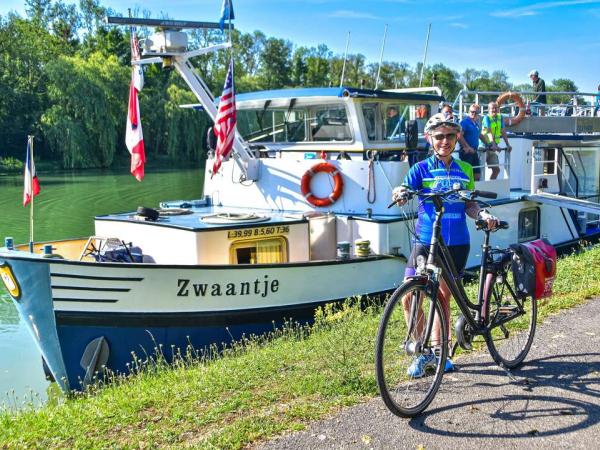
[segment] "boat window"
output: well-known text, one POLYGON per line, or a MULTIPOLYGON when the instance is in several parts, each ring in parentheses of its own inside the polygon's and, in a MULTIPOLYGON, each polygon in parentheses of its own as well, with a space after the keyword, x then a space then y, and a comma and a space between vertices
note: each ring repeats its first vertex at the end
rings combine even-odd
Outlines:
POLYGON ((245 240, 235 241, 231 244, 230 251, 230 262, 233 264, 261 264, 280 263, 287 262, 287 240, 283 237, 273 237, 273 238, 254 240, 245 240))
POLYGON ((539 238, 539 208, 533 208, 531 209, 524 209, 519 212, 518 225, 518 242, 524 242, 532 240, 539 238))
POLYGON ((352 141, 352 136, 348 122, 348 116, 344 105, 295 105, 291 107, 266 105, 266 108, 254 109, 237 109, 237 128, 244 139, 251 143, 266 142, 282 143, 287 142, 336 141, 352 141))
POLYGON ((348 141, 352 139, 348 122, 348 118, 344 106, 336 106, 320 108, 315 110, 315 119, 311 124, 312 141, 348 141))
POLYGON ((596 202, 600 201, 600 146, 593 146, 589 147, 565 147, 560 173, 562 180, 562 190, 574 196, 577 189, 580 196, 586 196, 591 201, 596 202))
POLYGON ((368 139, 371 141, 380 140, 382 134, 380 129, 382 128, 383 124, 381 118, 381 112, 379 106, 381 105, 374 103, 365 103, 362 107, 363 116, 368 139))
POLYGON ((430 109, 428 105, 416 105, 403 103, 383 102, 378 103, 367 103, 363 104, 362 111, 368 138, 371 141, 400 141, 404 142, 405 136, 405 129, 407 121, 416 119, 419 124, 419 134, 422 134, 423 125, 426 120, 430 109))

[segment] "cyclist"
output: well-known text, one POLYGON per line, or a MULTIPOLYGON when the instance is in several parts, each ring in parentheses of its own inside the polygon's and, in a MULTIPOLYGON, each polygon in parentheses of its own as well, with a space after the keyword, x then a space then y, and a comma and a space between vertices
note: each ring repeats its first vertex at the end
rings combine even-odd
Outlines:
MULTIPOLYGON (((432 116, 427 122, 424 130, 429 136, 433 151, 431 156, 411 167, 402 184, 393 190, 393 199, 400 207, 407 202, 406 188, 428 192, 444 192, 452 188, 458 183, 462 189, 474 190, 473 168, 469 163, 451 157, 462 127, 441 112, 432 116)), ((466 215, 474 219, 486 220, 488 228, 493 229, 498 226, 499 220, 487 211, 480 209, 476 201, 465 202, 456 198, 449 197, 444 199, 444 213, 441 226, 442 235, 459 273, 465 268, 470 248, 470 240, 466 220, 466 215)), ((419 206, 412 251, 408 259, 405 277, 414 275, 418 257, 423 256, 426 260, 433 231, 432 227, 435 216, 435 209, 431 200, 424 201, 421 197, 419 206)), ((432 354, 422 354, 415 359, 408 369, 408 375, 414 378, 423 376, 427 368, 436 365, 436 356, 432 354)), ((443 279, 440 284, 439 297, 446 320, 449 324, 449 302, 452 295, 443 279)), ((441 342, 439 322, 435 322, 431 341, 435 345, 441 342)), ((410 306, 410 298, 403 298, 403 305, 407 318, 410 306)), ((448 357, 444 371, 454 371, 453 363, 448 357)), ((423 327, 423 321, 419 320, 416 328, 423 327)))

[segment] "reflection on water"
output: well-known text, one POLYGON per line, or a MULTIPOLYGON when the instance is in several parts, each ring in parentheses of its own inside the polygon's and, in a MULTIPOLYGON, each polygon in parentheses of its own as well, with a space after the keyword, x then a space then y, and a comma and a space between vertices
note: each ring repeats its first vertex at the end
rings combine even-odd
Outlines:
POLYGON ((38 351, 29 335, 24 323, 20 321, 16 310, 7 292, 0 286, 0 407, 12 407, 19 406, 27 398, 37 397, 35 403, 39 403, 47 398, 46 391, 49 383, 45 379, 41 363, 41 357, 38 351))
POLYGON ((0 333, 8 331, 19 323, 19 318, 17 312, 15 308, 12 304, 8 295, 2 286, 0 284, 0 333))
MULTIPOLYGON (((117 173, 109 171, 90 171, 75 173, 48 174, 38 171, 42 192, 34 199, 35 217, 34 240, 39 241, 52 240, 87 236, 93 233, 93 218, 97 215, 135 210, 138 206, 157 207, 160 200, 197 199, 202 195, 203 173, 201 169, 187 170, 148 171, 142 183, 138 182, 124 170, 117 173)), ((14 398, 22 399, 37 394, 41 400, 45 400, 49 383, 45 380, 40 355, 24 324, 20 320, 9 296, 0 283, 0 406, 15 406, 14 398)), ((15 243, 26 243, 29 238, 29 208, 22 208, 22 176, 0 176, 0 246, 4 246, 4 237, 12 235, 15 243)))

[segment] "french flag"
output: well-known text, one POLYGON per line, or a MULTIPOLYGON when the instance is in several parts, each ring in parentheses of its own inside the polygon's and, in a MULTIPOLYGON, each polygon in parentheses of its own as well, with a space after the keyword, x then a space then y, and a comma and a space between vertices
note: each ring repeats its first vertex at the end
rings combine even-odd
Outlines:
POLYGON ((31 140, 29 140, 27 145, 26 166, 25 164, 24 180, 23 206, 25 206, 31 201, 33 197, 38 195, 40 191, 39 181, 37 176, 33 159, 31 152, 32 152, 31 145, 31 140))
MULTIPOLYGON (((140 115, 138 95, 143 87, 144 82, 143 73, 141 65, 134 64, 132 68, 132 74, 129 93, 129 98, 126 128, 126 145, 131 155, 131 173, 139 182, 144 178, 144 165, 146 161, 144 143, 140 115)), ((131 28, 131 41, 132 61, 138 61, 140 58, 140 52, 135 27, 131 28)))

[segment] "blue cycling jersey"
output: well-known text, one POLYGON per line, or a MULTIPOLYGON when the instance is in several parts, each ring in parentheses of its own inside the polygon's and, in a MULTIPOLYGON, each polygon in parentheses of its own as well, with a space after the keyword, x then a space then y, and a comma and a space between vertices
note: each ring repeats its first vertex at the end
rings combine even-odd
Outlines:
MULTIPOLYGON (((460 183, 462 189, 472 190, 475 188, 473 174, 473 169, 470 164, 453 158, 448 168, 436 156, 433 155, 413 166, 409 171, 402 184, 414 190, 422 190, 426 192, 442 192, 451 189, 455 183, 460 183)), ((444 214, 442 218, 441 231, 444 241, 448 246, 469 244, 470 240, 466 222, 465 203, 456 196, 449 196, 444 201, 444 214)), ((418 217, 416 225, 416 238, 412 241, 426 244, 430 243, 433 230, 433 222, 435 218, 435 209, 432 201, 419 197, 419 204, 418 217)))

